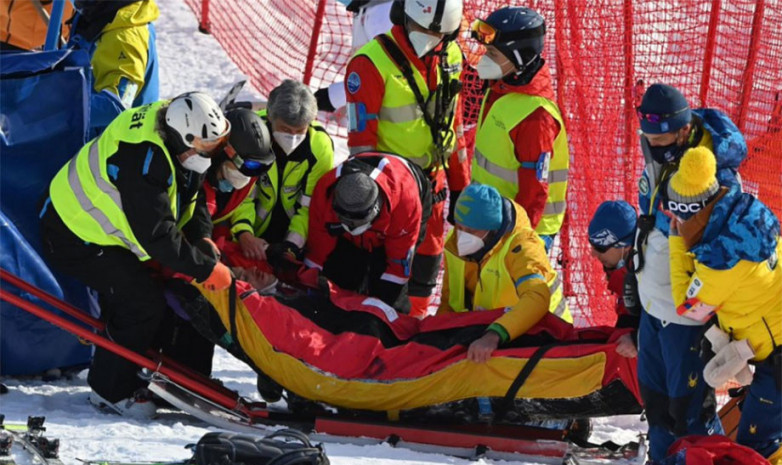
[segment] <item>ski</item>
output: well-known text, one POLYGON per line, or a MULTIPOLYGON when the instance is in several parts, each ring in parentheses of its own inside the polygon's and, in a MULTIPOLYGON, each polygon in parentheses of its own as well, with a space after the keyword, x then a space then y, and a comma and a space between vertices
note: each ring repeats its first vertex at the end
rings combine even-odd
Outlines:
POLYGON ((511 425, 438 425, 430 424, 414 425, 374 419, 365 420, 329 412, 307 415, 269 410, 263 402, 252 403, 237 397, 236 408, 226 408, 172 382, 156 372, 150 377, 149 390, 182 411, 208 424, 230 431, 248 434, 264 434, 280 427, 294 428, 306 433, 313 441, 359 445, 387 444, 421 452, 442 454, 474 460, 483 457, 495 460, 531 461, 538 463, 562 465, 589 465, 611 463, 626 465, 644 464, 645 448, 642 437, 637 443, 619 447, 614 452, 600 445, 581 447, 566 441, 566 431, 511 425))
POLYGON ((239 94, 246 83, 246 80, 241 80, 232 85, 232 86, 224 97, 219 101, 218 105, 224 113, 228 106, 234 103, 239 94))
POLYGON ((45 416, 29 416, 26 425, 12 424, 4 425, 4 415, 0 415, 0 427, 4 432, 12 437, 12 443, 20 444, 24 451, 44 465, 64 465, 59 458, 59 439, 52 439, 42 435, 46 429, 44 426, 45 416))

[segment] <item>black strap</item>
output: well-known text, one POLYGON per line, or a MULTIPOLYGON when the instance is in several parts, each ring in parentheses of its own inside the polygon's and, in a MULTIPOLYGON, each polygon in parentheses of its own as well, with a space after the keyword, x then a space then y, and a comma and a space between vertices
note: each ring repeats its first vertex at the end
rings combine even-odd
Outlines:
POLYGON ((638 450, 639 446, 639 442, 633 441, 624 444, 618 444, 610 440, 604 442, 599 444, 590 442, 590 441, 575 437, 567 437, 567 439, 578 447, 592 449, 602 449, 613 453, 622 452, 628 450, 638 450))
POLYGON ((562 343, 552 343, 539 347, 528 360, 520 372, 507 391, 498 408, 494 421, 499 422, 503 419, 505 415, 513 406, 517 393, 526 381, 538 363, 543 357, 547 351, 553 347, 562 343))

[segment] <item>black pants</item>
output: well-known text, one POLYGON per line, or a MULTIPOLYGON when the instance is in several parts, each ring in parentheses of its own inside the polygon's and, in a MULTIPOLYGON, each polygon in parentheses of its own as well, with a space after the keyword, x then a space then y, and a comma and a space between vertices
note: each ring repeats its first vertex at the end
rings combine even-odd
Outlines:
MULTIPOLYGON (((50 205, 42 221, 42 234, 44 255, 48 263, 63 273, 75 278, 98 292, 101 309, 101 319, 106 323, 105 336, 117 343, 138 353, 144 354, 148 349, 163 347, 180 361, 202 371, 211 367, 211 351, 207 368, 203 361, 192 360, 208 356, 202 346, 191 354, 181 346, 193 344, 198 339, 186 322, 178 322, 175 315, 167 307, 161 283, 152 277, 152 273, 134 254, 123 248, 88 244, 78 238, 64 224, 50 205), (182 353, 192 359, 181 359, 182 353)), ((96 347, 88 377, 88 383, 94 391, 108 401, 113 402, 129 397, 139 388, 147 384, 137 376, 138 366, 107 350, 96 347)))

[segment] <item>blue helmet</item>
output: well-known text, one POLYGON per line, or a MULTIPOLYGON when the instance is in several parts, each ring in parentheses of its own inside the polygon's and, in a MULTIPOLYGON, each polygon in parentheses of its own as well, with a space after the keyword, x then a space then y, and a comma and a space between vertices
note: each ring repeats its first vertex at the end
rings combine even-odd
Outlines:
POLYGON ((545 21, 543 17, 533 9, 525 7, 505 7, 492 12, 484 22, 496 30, 496 34, 488 45, 493 45, 513 63, 520 73, 539 61, 543 49, 544 37, 546 30, 545 21))

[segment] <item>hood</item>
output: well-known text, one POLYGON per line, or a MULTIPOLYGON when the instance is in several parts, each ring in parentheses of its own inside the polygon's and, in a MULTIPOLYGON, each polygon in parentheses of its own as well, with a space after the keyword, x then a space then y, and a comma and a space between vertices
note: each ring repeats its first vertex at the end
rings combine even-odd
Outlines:
POLYGON ((698 261, 713 269, 720 270, 730 269, 741 260, 761 262, 767 259, 774 253, 780 235, 780 223, 771 210, 752 195, 740 192, 740 188, 733 186, 723 197, 716 201, 700 241, 690 249, 695 255, 698 261))

